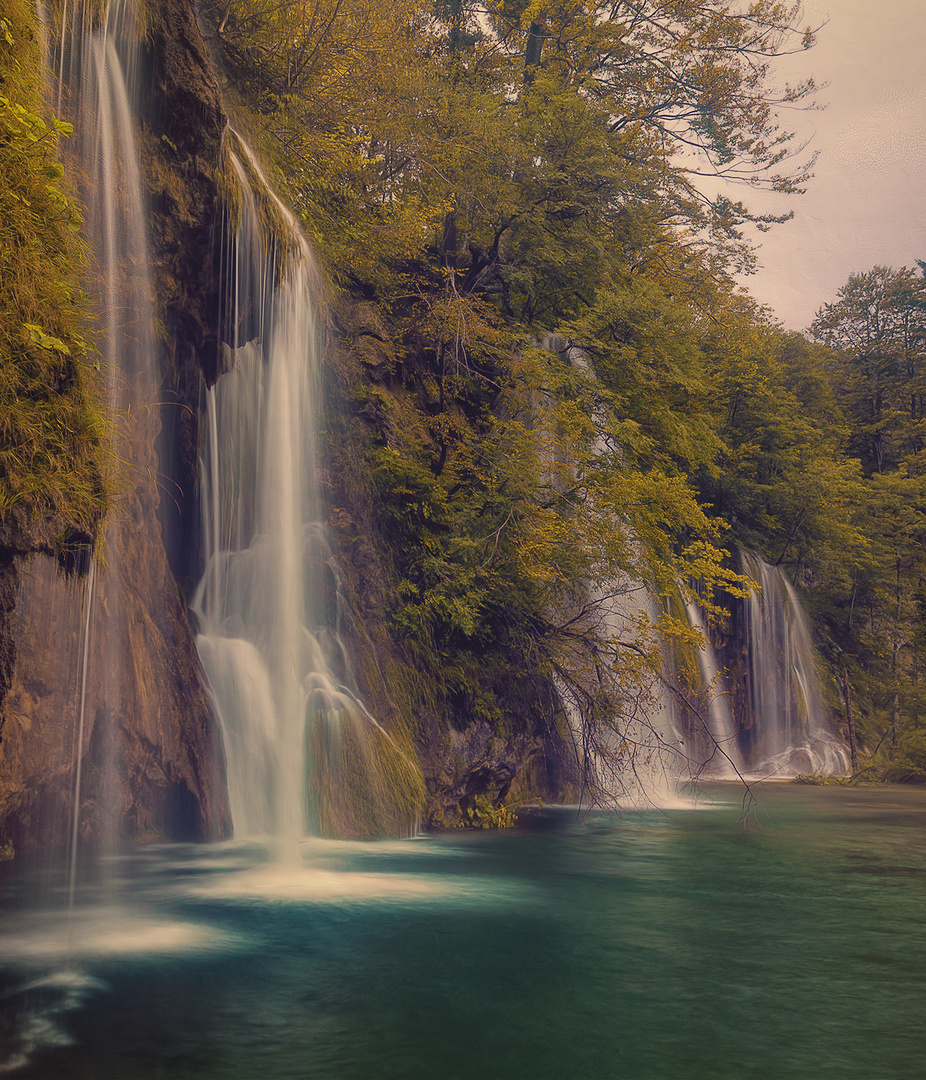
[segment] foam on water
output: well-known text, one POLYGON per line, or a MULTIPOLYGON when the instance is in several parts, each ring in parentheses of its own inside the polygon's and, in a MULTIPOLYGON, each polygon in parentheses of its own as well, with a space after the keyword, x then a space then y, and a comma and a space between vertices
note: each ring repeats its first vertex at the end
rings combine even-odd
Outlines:
POLYGON ((524 902, 525 895, 522 889, 480 878, 442 877, 389 872, 329 870, 282 863, 272 863, 248 871, 212 876, 187 883, 186 892, 192 896, 217 900, 245 900, 277 904, 403 904, 409 902, 427 902, 495 905, 506 900, 524 902))
POLYGON ((7 1040, 5 1050, 0 1050, 0 1075, 18 1073, 41 1050, 72 1045, 73 1040, 61 1025, 59 1018, 82 1005, 92 994, 107 991, 108 985, 84 972, 68 968, 45 973, 7 991, 2 997, 3 1011, 13 1015, 15 1009, 17 1016, 7 1040))
POLYGON ((0 935, 0 953, 6 963, 34 967, 59 964, 65 958, 71 963, 136 957, 142 955, 177 954, 229 948, 237 941, 236 937, 206 925, 162 917, 153 917, 108 906, 70 913, 43 912, 6 917, 0 935))

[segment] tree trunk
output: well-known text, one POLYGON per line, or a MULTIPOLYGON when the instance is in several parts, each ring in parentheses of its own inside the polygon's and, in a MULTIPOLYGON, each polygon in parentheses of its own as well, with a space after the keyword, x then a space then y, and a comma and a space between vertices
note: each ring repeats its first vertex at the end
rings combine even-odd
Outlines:
POLYGON ((534 69, 540 64, 544 34, 542 26, 535 22, 530 25, 526 47, 525 56, 524 81, 525 85, 529 85, 534 79, 534 69))

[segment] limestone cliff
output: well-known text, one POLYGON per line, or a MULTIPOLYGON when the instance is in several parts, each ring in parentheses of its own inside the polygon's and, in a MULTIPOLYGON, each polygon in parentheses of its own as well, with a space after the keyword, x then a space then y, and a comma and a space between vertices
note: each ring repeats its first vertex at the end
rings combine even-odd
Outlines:
MULTIPOLYGON (((66 579, 48 544, 19 545, 0 565, 0 705, 6 715, 0 752, 0 839, 20 848, 64 841, 73 807, 77 763, 80 759, 80 835, 88 841, 157 838, 203 838, 227 835, 229 825, 221 747, 192 638, 187 601, 203 569, 198 489, 199 434, 203 389, 219 376, 220 202, 216 174, 225 115, 205 47, 188 0, 156 0, 148 5, 142 62, 145 99, 137 135, 149 207, 149 230, 160 352, 157 385, 124 383, 117 420, 124 471, 107 529, 103 561, 89 577, 87 560, 75 560, 66 579)), ((362 476, 368 444, 389 439, 390 403, 398 407, 411 390, 391 373, 391 331, 361 299, 344 296, 333 305, 327 354, 329 411, 324 486, 334 551, 341 572, 347 622, 342 635, 355 662, 352 679, 368 710, 389 730, 407 735, 417 749, 427 788, 426 822, 437 827, 464 821, 481 804, 576 797, 579 782, 568 732, 550 680, 520 666, 516 655, 496 657, 490 669, 473 653, 474 692, 447 688, 439 667, 424 671, 397 637, 388 612, 397 576, 372 496, 362 476), (479 705, 487 694, 500 705, 489 718, 479 705)))
POLYGON ((412 732, 428 792, 425 825, 438 828, 461 824, 472 818, 477 801, 496 805, 577 799, 581 789, 581 776, 562 709, 551 681, 531 669, 513 648, 509 656, 481 657, 475 648, 472 657, 472 692, 462 695, 446 680, 436 657, 436 666, 423 664, 404 648, 390 617, 397 581, 390 544, 367 485, 368 455, 373 445, 388 445, 407 410, 402 408, 416 391, 412 380, 397 376, 395 331, 371 303, 344 295, 334 306, 327 358, 328 375, 327 492, 332 540, 338 558, 351 617, 345 630, 355 658, 359 688, 367 706, 387 725, 412 732), (479 700, 489 694, 502 708, 493 716, 480 715, 479 700))
POLYGON ((205 368, 214 367, 216 291, 212 238, 218 207, 214 169, 225 119, 194 13, 184 0, 165 0, 149 6, 144 64, 145 112, 138 134, 152 221, 150 238, 162 359, 157 385, 135 385, 126 377, 118 405, 119 453, 126 464, 106 531, 104 563, 90 579, 65 578, 42 544, 6 544, 8 555, 0 572, 0 703, 4 716, 0 761, 0 837, 22 847, 59 842, 65 837, 75 789, 75 762, 82 757, 80 833, 89 840, 149 837, 201 838, 226 834, 229 826, 220 748, 173 563, 185 584, 196 572, 197 551, 189 508, 195 504, 197 406, 205 368))

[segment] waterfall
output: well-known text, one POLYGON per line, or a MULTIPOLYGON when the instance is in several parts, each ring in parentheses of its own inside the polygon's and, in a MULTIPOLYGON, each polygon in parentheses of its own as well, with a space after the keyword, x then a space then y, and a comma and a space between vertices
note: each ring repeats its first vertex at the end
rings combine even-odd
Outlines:
MULTIPOLYGON (((742 641, 747 695, 737 694, 728 674, 719 662, 702 611, 692 599, 683 603, 688 622, 701 639, 696 655, 701 687, 692 699, 671 694, 680 665, 664 645, 661 671, 652 674, 628 713, 620 731, 595 738, 582 724, 579 697, 560 680, 558 687, 582 758, 591 764, 599 790, 616 801, 672 803, 679 788, 695 779, 734 779, 743 775, 792 776, 801 773, 841 774, 848 770, 847 750, 826 725, 809 631, 799 598, 783 573, 754 555, 742 553, 743 572, 760 586, 744 604, 747 641, 742 641)), ((585 601, 597 624, 588 628, 604 639, 646 645, 657 631, 662 613, 659 602, 644 582, 627 577, 595 583, 585 601)), ((594 380, 594 371, 583 352, 555 334, 541 343, 594 380)), ((541 454, 554 460, 555 442, 549 439, 539 448, 541 454)), ((610 448, 599 434, 596 450, 603 453, 610 448)))
MULTIPOLYGON (((673 687, 675 683, 672 661, 658 630, 664 613, 659 599, 647 583, 634 573, 621 573, 614 577, 589 583, 588 593, 578 602, 588 610, 586 632, 604 641, 619 642, 634 652, 656 654, 657 669, 644 665, 636 671, 641 683, 631 688, 623 685, 619 690, 621 715, 618 727, 583 723, 581 701, 586 695, 580 690, 570 689, 562 678, 557 681, 557 691, 568 717, 579 756, 589 771, 598 797, 617 805, 668 807, 679 802, 679 789, 698 773, 700 763, 691 757, 692 742, 687 737, 673 687)), ((586 353, 555 333, 542 339, 542 348, 560 355, 593 381, 598 379, 586 353)), ((553 483, 557 467, 563 464, 553 432, 539 435, 537 452, 546 465, 546 479, 553 483)), ((604 409, 595 418, 599 428, 594 450, 603 457, 613 452, 613 446, 603 433, 607 419, 604 409)), ((579 657, 575 668, 578 683, 588 682, 592 695, 600 690, 603 682, 597 670, 593 679, 583 672, 588 663, 579 657)), ((638 539, 625 521, 614 521, 614 527, 624 531, 641 567, 644 563, 638 539)), ((543 397, 535 403, 539 411, 545 408, 543 397)))
POLYGON ((830 731, 825 721, 810 633, 799 597, 780 568, 771 566, 755 555, 742 552, 743 571, 761 587, 747 602, 747 637, 749 708, 751 722, 748 758, 752 770, 761 775, 787 776, 802 773, 843 774, 850 768, 846 748, 830 731))
MULTIPOLYGON (((161 428, 162 341, 156 331, 156 308, 148 194, 137 143, 149 136, 142 106, 140 59, 143 34, 129 0, 111 6, 69 3, 58 9, 60 24, 45 26, 46 68, 59 79, 48 95, 74 127, 74 136, 60 148, 80 186, 90 270, 84 283, 95 316, 93 332, 107 405, 112 415, 118 476, 112 477, 112 497, 99 559, 84 595, 61 575, 59 561, 40 554, 22 568, 12 627, 16 645, 0 764, 0 786, 16 795, 7 822, 14 845, 50 845, 67 840, 72 869, 80 847, 89 842, 110 847, 127 838, 195 839, 223 833, 228 815, 212 761, 213 726, 182 599, 168 565, 159 521, 162 493, 157 443, 161 428)), ((143 102, 156 111, 158 87, 143 102)))
POLYGON ((203 448, 203 514, 207 563, 193 603, 199 622, 198 646, 224 736, 230 805, 236 838, 269 836, 295 840, 306 834, 377 835, 410 832, 420 796, 419 773, 409 754, 370 717, 348 685, 351 676, 337 631, 337 579, 327 550, 318 490, 319 364, 318 285, 311 254, 291 215, 272 193, 253 154, 236 134, 229 133, 224 155, 238 191, 237 228, 227 241, 224 367, 228 369, 207 394, 203 448))
MULTIPOLYGON (((690 778, 692 768, 677 706, 666 677, 669 667, 667 657, 663 655, 660 670, 641 672, 642 684, 631 691, 633 700, 626 702, 619 730, 605 729, 593 737, 589 750, 599 792, 617 805, 669 807, 678 801, 678 787, 690 778)), ((651 590, 643 583, 625 577, 599 586, 593 598, 602 637, 612 641, 621 641, 645 649, 657 638, 661 610, 651 590)), ((572 702, 573 729, 581 732, 578 710, 572 702)))
POLYGON ((204 443, 204 518, 208 564, 193 605, 201 620, 197 645, 209 678, 224 735, 232 816, 236 833, 301 835, 305 826, 299 792, 304 766, 304 742, 298 717, 302 714, 310 601, 306 596, 306 548, 315 514, 315 421, 317 329, 310 280, 312 269, 308 253, 301 245, 278 281, 273 249, 265 242, 255 198, 242 161, 230 151, 226 153, 241 190, 240 224, 234 242, 228 289, 230 301, 231 369, 207 396, 207 428, 204 443))
POLYGON ((743 763, 736 739, 736 728, 730 704, 728 691, 717 661, 704 618, 698 604, 689 600, 684 607, 690 624, 701 636, 703 643, 697 651, 697 658, 702 684, 702 698, 706 712, 707 734, 711 742, 703 768, 706 775, 718 779, 731 779, 742 772, 743 763))
MULTIPOLYGON (((88 182, 84 197, 88 232, 94 242, 101 283, 99 301, 103 319, 102 353, 109 384, 109 399, 114 411, 132 404, 150 406, 156 390, 158 355, 154 337, 154 305, 147 237, 147 209, 136 146, 133 103, 138 93, 137 29, 134 8, 123 0, 108 6, 105 23, 79 36, 75 28, 70 39, 70 74, 66 76, 71 87, 79 88, 76 130, 88 182)), ((83 15, 79 6, 73 15, 77 27, 83 15)))
MULTIPOLYGON (((46 619, 62 636, 75 635, 78 643, 79 678, 61 689, 74 719, 73 757, 70 766, 73 782, 68 832, 70 893, 73 897, 79 842, 86 827, 110 849, 118 842, 126 799, 120 788, 119 718, 132 711, 129 702, 137 691, 127 650, 127 625, 137 615, 126 592, 125 564, 132 548, 124 526, 136 511, 127 487, 158 473, 151 449, 158 420, 151 407, 157 394, 159 357, 154 332, 154 300, 147 237, 147 210, 136 143, 135 103, 138 93, 138 29, 133 5, 119 1, 96 13, 85 4, 63 5, 53 65, 58 77, 58 108, 71 112, 75 129, 74 146, 81 174, 85 233, 92 246, 94 273, 89 284, 100 331, 97 338, 106 402, 120 429, 116 450, 125 470, 117 484, 122 502, 105 534, 101 566, 91 566, 81 609, 76 609, 50 565, 39 568, 24 590, 21 605, 38 636, 46 619), (94 759, 90 786, 84 758, 94 759)), ((49 663, 42 653, 31 664, 40 671, 49 663)))

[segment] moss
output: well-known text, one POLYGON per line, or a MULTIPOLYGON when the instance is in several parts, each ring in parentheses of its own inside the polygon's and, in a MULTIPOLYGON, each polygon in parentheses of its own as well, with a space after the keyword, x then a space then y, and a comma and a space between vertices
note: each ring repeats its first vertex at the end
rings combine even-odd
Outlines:
POLYGON ((414 833, 424 805, 425 793, 421 770, 412 745, 401 733, 388 733, 357 708, 342 700, 339 706, 324 702, 309 719, 307 760, 311 763, 308 790, 310 802, 308 809, 313 832, 323 836, 359 839, 374 839, 414 833))
POLYGON ((299 253, 298 239, 282 203, 270 187, 252 152, 241 140, 233 129, 228 128, 223 138, 220 159, 219 183, 222 200, 229 214, 232 228, 237 228, 242 196, 240 179, 232 162, 232 154, 244 171, 250 191, 255 199, 263 235, 274 237, 274 242, 271 254, 275 260, 277 272, 282 275, 288 261, 299 253))
POLYGON ((35 9, 23 0, 11 0, 0 22, 0 193, 0 518, 6 546, 62 554, 95 541, 106 502, 111 447, 108 418, 101 399, 87 306, 77 283, 88 262, 79 234, 81 219, 78 207, 65 188, 65 171, 58 159, 58 140, 70 133, 70 126, 42 115, 41 65, 35 9))
POLYGON ((496 805, 487 795, 476 795, 468 806, 461 808, 461 817, 455 822, 453 827, 472 829, 501 829, 514 827, 517 823, 517 815, 511 807, 504 805, 496 805))

